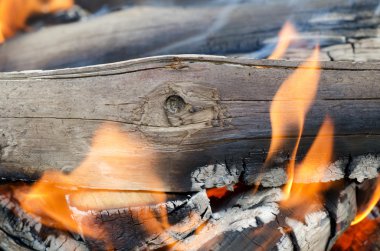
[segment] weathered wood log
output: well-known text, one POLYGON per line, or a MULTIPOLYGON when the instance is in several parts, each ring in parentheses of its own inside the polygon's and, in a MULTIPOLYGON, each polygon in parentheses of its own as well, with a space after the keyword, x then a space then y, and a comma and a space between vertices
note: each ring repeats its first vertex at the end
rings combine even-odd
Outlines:
POLYGON ((206 0, 208 1, 202 0, 99 0, 95 1, 87 0, 76 0, 76 4, 89 11, 95 13, 104 11, 104 9, 111 11, 124 8, 133 7, 137 5, 160 6, 160 7, 177 6, 208 5, 213 4, 217 4, 219 1, 211 0, 206 0))
POLYGON ((212 54, 224 55, 229 54, 253 52, 265 45, 264 41, 269 38, 276 37, 278 31, 287 19, 291 18, 299 26, 301 31, 316 35, 323 34, 320 42, 325 45, 343 43, 349 38, 377 36, 380 17, 373 14, 378 2, 374 0, 353 2, 342 0, 332 2, 323 0, 315 1, 308 0, 301 3, 293 4, 281 1, 271 1, 270 5, 261 1, 236 1, 229 5, 218 4, 203 8, 174 6, 166 8, 154 6, 135 7, 78 23, 57 26, 26 34, 10 40, 0 47, 0 57, 2 61, 0 71, 48 69, 89 65, 119 61, 138 57, 167 54, 181 54, 185 53, 212 54))
MULTIPOLYGON (((231 186, 240 178, 248 184, 257 183, 253 177, 266 159, 271 137, 271 127, 269 119, 269 106, 274 95, 281 84, 300 63, 296 62, 234 59, 206 56, 162 57, 135 60, 113 64, 74 69, 12 73, 0 73, 0 99, 1 163, 0 176, 7 180, 36 179, 47 169, 70 171, 79 165, 88 152, 94 132, 105 122, 120 126, 127 133, 144 143, 135 154, 143 163, 129 168, 127 177, 111 177, 96 181, 96 185, 89 182, 96 174, 96 168, 90 170, 78 180, 80 186, 96 188, 130 190, 149 190, 173 192, 199 191, 207 187, 231 186), (153 174, 160 182, 155 182, 146 174, 153 174)), ((346 167, 352 160, 361 155, 380 152, 380 113, 379 106, 380 90, 376 84, 380 82, 380 68, 378 64, 362 64, 327 62, 322 64, 321 79, 316 101, 308 114, 299 153, 297 158, 301 159, 313 141, 326 115, 331 117, 335 125, 334 148, 334 170, 324 182, 348 177, 350 173, 346 167)), ((280 171, 286 166, 293 144, 284 145, 282 157, 273 166, 280 171)), ((276 186, 284 184, 284 180, 266 186, 276 186)), ((371 169, 378 170, 378 157, 371 169)), ((290 101, 288 113, 292 113, 292 105, 290 101)), ((297 137, 295 131, 288 139, 297 137)))

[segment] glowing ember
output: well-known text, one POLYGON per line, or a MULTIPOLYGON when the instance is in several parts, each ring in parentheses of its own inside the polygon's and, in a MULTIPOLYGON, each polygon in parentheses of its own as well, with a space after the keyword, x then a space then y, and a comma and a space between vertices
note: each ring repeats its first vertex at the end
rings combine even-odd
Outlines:
POLYGON ((284 190, 284 198, 288 199, 294 178, 295 160, 296 155, 302 134, 306 115, 310 108, 316 95, 320 76, 320 66, 318 61, 319 57, 319 48, 316 48, 313 53, 308 59, 308 61, 304 63, 291 75, 288 78, 281 86, 273 99, 270 110, 270 114, 272 129, 272 139, 265 166, 270 161, 276 152, 278 152, 284 143, 285 138, 292 129, 296 128, 297 132, 297 140, 293 151, 291 155, 289 166, 287 167, 288 173, 288 182, 284 190))
POLYGON ((71 8, 74 4, 74 0, 43 0, 45 1, 37 0, 0 0, 0 42, 2 42, 6 39, 14 35, 18 30, 25 29, 27 20, 31 16, 37 14, 42 14, 51 13, 71 8))
POLYGON ((376 250, 377 245, 375 244, 379 243, 379 233, 380 219, 370 219, 366 218, 358 224, 352 226, 346 231, 339 238, 332 249, 334 251, 344 251, 348 250, 353 251, 372 250, 376 250))
POLYGON ((225 196, 229 191, 226 187, 220 187, 222 188, 217 188, 207 189, 207 195, 209 198, 214 197, 219 199, 225 196))
POLYGON ((208 189, 206 191, 208 198, 215 198, 220 199, 227 195, 227 194, 233 192, 236 188, 237 190, 239 186, 240 185, 236 184, 231 188, 233 189, 229 189, 229 188, 225 186, 226 187, 220 187, 208 189))
POLYGON ((365 219, 372 210, 376 205, 380 199, 380 176, 377 180, 377 185, 375 190, 365 210, 361 212, 358 213, 355 218, 351 224, 352 225, 358 224, 360 222, 365 219))
POLYGON ((290 22, 286 22, 285 24, 279 33, 279 37, 277 45, 275 49, 272 53, 268 58, 269 59, 280 59, 285 53, 287 49, 290 45, 292 41, 293 40, 298 36, 297 32, 295 28, 290 22))

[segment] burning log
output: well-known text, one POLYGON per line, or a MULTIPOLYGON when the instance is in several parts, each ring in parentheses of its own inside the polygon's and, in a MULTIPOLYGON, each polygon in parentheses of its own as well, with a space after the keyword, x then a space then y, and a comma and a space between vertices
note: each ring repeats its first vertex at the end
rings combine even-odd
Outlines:
MULTIPOLYGON (((138 152, 135 157, 148 163, 132 169, 131 176, 122 178, 123 190, 159 190, 169 192, 190 192, 212 187, 231 186, 241 178, 247 184, 257 183, 260 171, 268 152, 271 136, 269 105, 277 89, 298 63, 270 61, 240 60, 215 57, 158 57, 115 64, 83 68, 40 72, 2 73, 0 82, 1 88, 1 132, 2 160, 1 177, 8 180, 37 179, 43 171, 52 168, 69 172, 85 159, 93 132, 103 123, 108 122, 119 126, 147 143, 135 147, 138 152), (146 173, 153 172, 159 176, 163 186, 146 179, 146 173), (155 152, 154 159, 150 153, 155 152)), ((379 159, 376 155, 380 149, 378 132, 380 117, 378 100, 380 93, 374 84, 380 81, 379 66, 374 64, 331 63, 327 62, 322 65, 320 86, 315 101, 305 122, 305 128, 296 158, 301 159, 311 144, 326 115, 330 116, 335 125, 334 146, 334 158, 328 166, 330 171, 318 177, 324 182, 342 179, 349 176, 360 181, 365 179, 354 174, 357 167, 345 168, 352 163, 361 162, 357 157, 371 153, 370 160, 360 157, 372 165, 364 168, 376 170, 363 175, 373 178, 378 167, 379 159)), ((290 140, 272 161, 271 168, 266 169, 260 184, 268 187, 284 185, 287 179, 284 170, 297 135, 293 132, 288 136, 290 140)), ((112 184, 118 188, 119 182, 98 181, 96 186, 87 184, 85 178, 81 185, 87 187, 112 189, 112 184)), ((292 103, 284 114, 292 114, 292 103)), ((91 168, 86 175, 91 176, 91 168)))
MULTIPOLYGON (((294 5, 281 1, 269 7, 264 2, 236 1, 227 7, 214 3, 204 8, 195 5, 185 8, 178 6, 163 8, 152 6, 135 7, 86 21, 72 24, 55 26, 14 38, 0 47, 0 57, 2 58, 1 71, 48 69, 81 66, 113 62, 139 57, 167 54, 193 53, 204 54, 238 54, 256 51, 265 45, 267 39, 275 37, 282 24, 291 16, 294 22, 302 28, 313 40, 322 33, 320 38, 323 45, 327 45, 343 43, 350 39, 376 36, 378 32, 379 16, 373 15, 378 3, 376 0, 351 2, 343 0, 331 2, 323 1, 303 1, 294 5), (40 53, 40 48, 44 48, 44 53, 40 53), (194 19, 194 12, 198 18, 194 19)), ((333 54, 334 59, 339 57, 333 54)), ((264 56, 269 53, 265 51, 264 56)))

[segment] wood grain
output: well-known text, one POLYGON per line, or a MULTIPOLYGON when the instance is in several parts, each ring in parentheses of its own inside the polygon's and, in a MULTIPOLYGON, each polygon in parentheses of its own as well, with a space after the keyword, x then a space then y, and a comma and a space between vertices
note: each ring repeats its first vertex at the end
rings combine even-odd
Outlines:
MULTIPOLYGON (((44 170, 51 169, 70 171, 79 165, 89 151, 94 132, 105 122, 120 126, 124 131, 146 145, 137 154, 150 164, 130 167, 129 176, 112 182, 106 179, 99 181, 95 188, 131 190, 156 190, 176 192, 199 190, 190 180, 197 169, 219 163, 230 169, 234 166, 240 170, 245 168, 244 159, 249 157, 251 165, 262 165, 268 151, 271 135, 271 127, 269 119, 269 108, 272 98, 283 81, 292 73, 299 62, 235 59, 207 56, 185 56, 173 57, 167 56, 128 61, 114 64, 61 70, 5 73, 0 74, 0 130, 1 162, 0 177, 7 179, 36 179, 44 170), (165 102, 172 96, 180 97, 184 102, 182 110, 175 110, 165 102), (151 182, 146 173, 153 173, 160 182, 151 182)), ((308 115, 298 157, 301 158, 310 146, 326 114, 331 116, 335 126, 335 159, 380 152, 380 90, 378 84, 380 80, 380 65, 367 63, 362 64, 327 62, 322 65, 322 74, 316 101, 308 115)), ((286 156, 292 149, 293 136, 289 135, 289 144, 285 145, 282 154, 286 156)), ((81 185, 94 187, 83 180, 81 185)), ((284 167, 285 159, 278 165, 284 167)), ((289 113, 293 104, 289 103, 289 113)), ((95 175, 88 171, 87 176, 95 175)))

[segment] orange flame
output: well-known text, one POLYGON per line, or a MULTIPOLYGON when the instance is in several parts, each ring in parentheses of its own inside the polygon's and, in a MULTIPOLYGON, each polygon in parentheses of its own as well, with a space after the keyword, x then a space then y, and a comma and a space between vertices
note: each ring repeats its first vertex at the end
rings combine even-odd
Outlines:
MULTIPOLYGON (((138 215, 141 225, 149 234, 162 236, 165 245, 169 246, 177 242, 176 233, 182 233, 188 231, 189 227, 198 224, 201 216, 191 212, 184 220, 184 224, 170 225, 167 208, 162 204, 167 201, 167 193, 159 192, 124 191, 126 180, 132 182, 134 175, 141 176, 141 170, 147 170, 154 158, 154 152, 149 150, 141 140, 137 141, 125 133, 118 127, 113 124, 105 124, 95 133, 89 154, 79 167, 67 175, 54 171, 46 172, 41 179, 31 187, 14 188, 15 195, 24 210, 33 216, 38 217, 43 224, 78 233, 82 235, 103 241, 107 250, 112 250, 112 241, 105 229, 94 228, 95 220, 91 214, 82 214, 90 210, 99 211, 106 209, 112 209, 155 205, 155 210, 142 210, 138 215), (108 185, 109 189, 105 190, 96 190, 87 188, 97 188, 99 183, 108 185)), ((164 190, 164 186, 156 175, 151 171, 144 173, 144 180, 148 180, 159 190, 164 190)))
MULTIPOLYGON (((84 206, 88 210, 120 207, 124 208, 135 205, 158 204, 166 200, 165 193, 158 193, 152 194, 146 193, 115 191, 103 191, 83 190, 83 187, 90 187, 99 183, 109 184, 111 188, 116 190, 124 188, 125 179, 133 174, 130 173, 133 168, 138 168, 145 165, 150 165, 151 156, 150 161, 145 155, 141 155, 141 148, 146 147, 141 141, 137 142, 120 130, 120 128, 112 124, 104 124, 95 134, 92 144, 91 150, 87 157, 79 167, 67 175, 61 173, 57 171, 50 171, 45 173, 41 179, 28 189, 16 189, 15 194, 21 205, 31 215, 39 217, 42 223, 78 233, 93 238, 101 239, 107 243, 108 236, 100 236, 101 230, 93 228, 91 222, 87 225, 79 224, 76 220, 76 213, 74 209, 83 210, 84 206)), ((151 172, 145 174, 145 179, 150 180, 153 184, 160 185, 159 179, 151 172)), ((165 226, 170 225, 167 221, 165 226)), ((154 153, 147 151, 150 155, 154 153)))
POLYGON ((55 12, 68 9, 72 7, 74 3, 74 0, 12 0, 0 0, 0 42, 2 42, 6 39, 14 35, 19 30, 26 28, 26 23, 28 18, 33 15, 38 14, 52 13, 55 12))
POLYGON ((366 218, 378 202, 380 199, 380 177, 378 177, 377 180, 377 185, 375 190, 365 210, 357 214, 355 218, 352 222, 351 225, 353 225, 357 224, 366 218))
POLYGON ((272 53, 268 58, 269 59, 279 59, 283 56, 293 40, 294 39, 298 36, 297 32, 294 26, 290 22, 286 22, 283 27, 279 33, 279 37, 277 45, 275 49, 272 53))
POLYGON ((297 139, 290 161, 288 168, 288 182, 284 190, 284 196, 287 200, 291 189, 294 177, 295 160, 303 130, 306 115, 310 108, 316 95, 320 76, 320 65, 318 61, 319 57, 319 48, 317 47, 307 61, 298 68, 295 71, 281 86, 277 92, 272 102, 270 110, 270 114, 272 129, 272 139, 268 155, 266 160, 265 165, 271 160, 275 153, 279 151, 281 146, 284 144, 284 138, 289 135, 290 131, 295 127, 297 130, 297 139))
MULTIPOLYGON (((331 162, 333 151, 333 142, 334 128, 331 118, 327 116, 315 139, 310 149, 301 163, 302 164, 297 165, 296 176, 302 180, 307 180, 308 177, 312 177, 317 180, 321 179, 323 175, 323 171, 331 162), (320 172, 319 169, 323 169, 320 172)), ((313 198, 319 200, 314 196, 318 196, 322 191, 327 189, 329 185, 317 182, 319 183, 305 185, 301 184, 295 184, 290 191, 290 195, 283 203, 283 205, 290 207, 305 203, 305 200, 313 198)))

